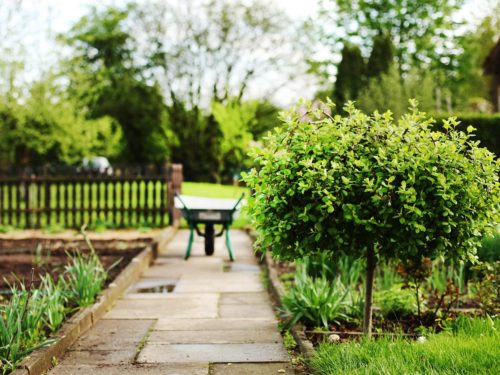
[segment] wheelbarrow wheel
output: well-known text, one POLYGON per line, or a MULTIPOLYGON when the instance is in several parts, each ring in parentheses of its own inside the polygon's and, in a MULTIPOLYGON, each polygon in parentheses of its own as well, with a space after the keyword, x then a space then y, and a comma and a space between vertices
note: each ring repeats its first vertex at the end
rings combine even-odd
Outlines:
POLYGON ((214 251, 215 233, 214 225, 212 224, 206 224, 205 229, 205 253, 208 257, 209 256, 213 255, 214 251))

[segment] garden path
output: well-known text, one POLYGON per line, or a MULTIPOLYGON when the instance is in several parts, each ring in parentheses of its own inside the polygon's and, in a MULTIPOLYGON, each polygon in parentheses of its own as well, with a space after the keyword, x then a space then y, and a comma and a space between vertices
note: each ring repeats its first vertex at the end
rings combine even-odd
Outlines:
POLYGON ((211 258, 204 255, 203 238, 196 237, 190 259, 184 262, 183 257, 189 231, 180 230, 166 249, 160 249, 160 253, 154 265, 145 271, 141 278, 114 306, 103 318, 71 347, 59 364, 50 371, 50 375, 75 374, 111 375, 138 374, 198 374, 202 375, 237 374, 293 374, 292 368, 277 327, 277 322, 267 293, 260 278, 260 269, 253 253, 251 240, 244 231, 230 231, 236 260, 231 264, 222 240, 217 239, 215 253, 211 258))

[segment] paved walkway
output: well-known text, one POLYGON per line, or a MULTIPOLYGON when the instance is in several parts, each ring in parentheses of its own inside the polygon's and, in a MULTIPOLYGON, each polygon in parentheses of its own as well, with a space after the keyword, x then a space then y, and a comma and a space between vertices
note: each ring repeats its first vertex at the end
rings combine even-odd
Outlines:
POLYGON ((196 237, 190 260, 184 261, 183 256, 188 237, 188 231, 181 230, 166 249, 162 250, 154 265, 146 271, 138 283, 134 285, 96 325, 73 345, 59 364, 49 374, 53 375, 70 374, 114 375, 135 374, 191 374, 196 375, 243 374, 293 374, 287 353, 283 345, 268 295, 260 281, 260 270, 254 255, 250 238, 243 231, 232 231, 231 235, 236 261, 232 263, 228 262, 228 255, 222 240, 217 239, 215 254, 211 257, 205 257, 203 247, 203 238, 196 237))

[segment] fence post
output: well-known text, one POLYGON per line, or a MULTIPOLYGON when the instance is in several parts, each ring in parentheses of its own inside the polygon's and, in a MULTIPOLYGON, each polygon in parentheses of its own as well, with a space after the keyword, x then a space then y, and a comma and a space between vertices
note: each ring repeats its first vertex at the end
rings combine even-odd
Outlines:
POLYGON ((180 164, 173 164, 168 166, 167 173, 167 207, 169 219, 169 225, 178 226, 180 222, 181 214, 179 210, 175 209, 174 202, 174 198, 176 193, 181 193, 182 188, 183 176, 183 166, 180 164))

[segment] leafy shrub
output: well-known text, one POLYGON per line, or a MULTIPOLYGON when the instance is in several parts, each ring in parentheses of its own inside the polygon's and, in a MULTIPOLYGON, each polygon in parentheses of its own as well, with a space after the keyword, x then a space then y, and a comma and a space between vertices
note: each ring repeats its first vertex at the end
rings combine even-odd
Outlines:
MULTIPOLYGON (((487 148, 498 156, 500 155, 500 114, 498 113, 493 114, 483 113, 460 113, 450 115, 456 117, 459 122, 458 129, 465 130, 470 125, 477 129, 475 133, 476 140, 480 141, 482 146, 487 148)), ((448 116, 439 115, 435 117, 438 128, 444 130, 443 126, 448 116)))
POLYGON ((307 324, 328 328, 329 323, 337 322, 348 319, 345 313, 347 300, 347 290, 338 279, 332 283, 325 277, 314 278, 308 275, 305 266, 301 264, 297 268, 294 285, 285 295, 282 302, 286 313, 291 316, 290 324, 294 324, 300 320, 307 324))
POLYGON ((396 271, 395 267, 392 263, 388 263, 381 266, 378 273, 376 281, 376 286, 378 290, 386 290, 392 288, 393 285, 404 282, 402 278, 396 271))
POLYGON ((450 258, 473 258, 482 237, 498 219, 500 188, 498 184, 499 165, 492 153, 474 143, 472 128, 467 128, 467 133, 456 130, 457 123, 453 118, 443 123, 444 132, 433 131, 433 120, 417 110, 416 103, 412 101, 410 112, 395 122, 390 113, 365 115, 349 103, 345 108, 347 116, 331 116, 325 106, 310 107, 305 115, 294 111, 282 115, 284 126, 275 128, 274 133, 267 138, 267 146, 254 152, 256 167, 244 179, 255 192, 253 201, 249 206, 262 248, 271 248, 274 256, 284 260, 291 260, 322 252, 350 254, 353 258, 366 258, 366 287, 364 327, 366 333, 371 333, 371 311, 373 280, 377 262, 391 260, 410 261, 416 265, 425 258, 434 259, 441 255, 450 258))
POLYGON ((42 231, 47 234, 57 234, 62 232, 66 229, 65 228, 62 224, 54 223, 53 223, 48 225, 47 225, 42 228, 42 231))
POLYGON ((482 241, 480 248, 478 250, 478 257, 479 261, 491 262, 500 261, 500 234, 497 234, 491 237, 485 237, 482 241))
POLYGON ((417 307, 415 300, 414 292, 408 288, 404 289, 402 284, 395 284, 389 289, 378 291, 375 295, 375 302, 379 307, 383 316, 392 318, 397 317, 404 317, 416 313, 417 307))
POLYGON ((475 293, 479 301, 481 309, 486 313, 494 314, 500 305, 500 261, 491 263, 485 262, 477 264, 472 268, 473 276, 473 288, 475 289, 475 293))
POLYGON ((16 229, 12 226, 8 225, 2 225, 4 224, 0 225, 0 233, 3 234, 5 234, 13 231, 16 229))
POLYGON ((108 220, 104 220, 99 218, 93 222, 89 225, 89 229, 96 232, 103 232, 107 230, 108 229, 115 229, 116 225, 108 220))

